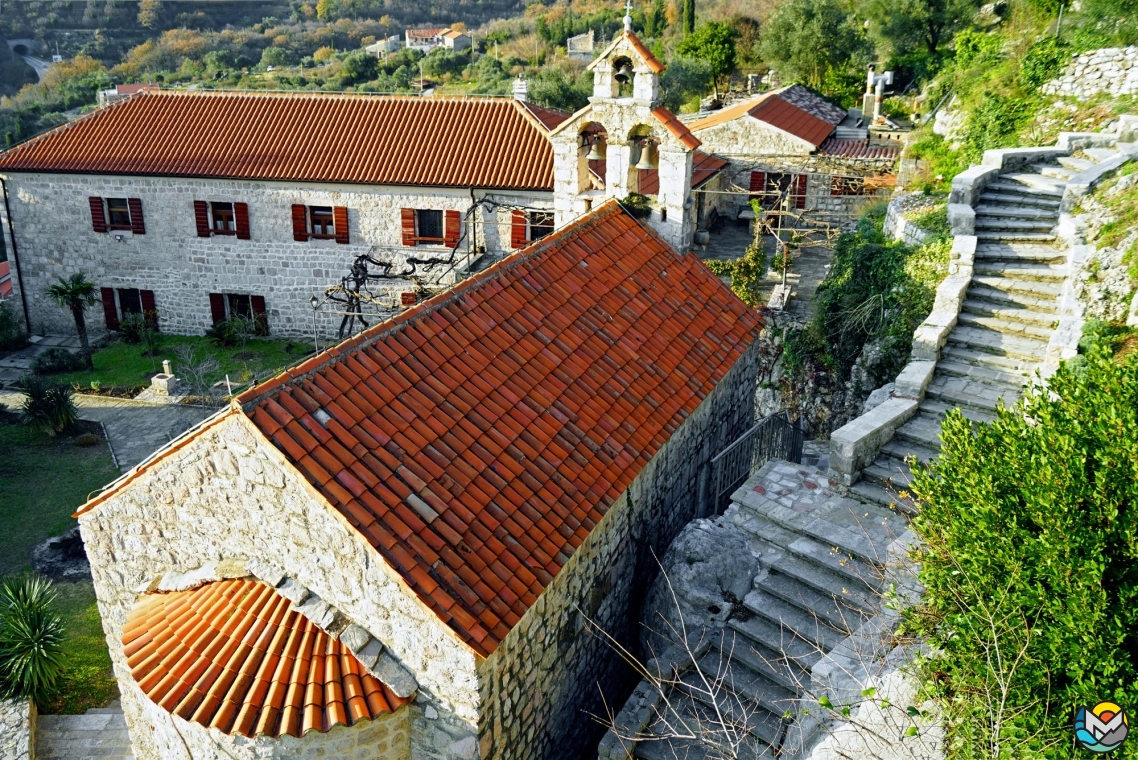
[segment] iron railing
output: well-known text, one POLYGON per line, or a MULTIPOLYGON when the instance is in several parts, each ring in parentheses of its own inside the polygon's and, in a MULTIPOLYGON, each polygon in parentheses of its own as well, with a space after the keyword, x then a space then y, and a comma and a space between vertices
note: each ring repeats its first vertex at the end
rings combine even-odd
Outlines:
POLYGON ((722 512, 730 502, 731 494, 766 463, 777 458, 797 463, 802 460, 803 432, 799 426, 791 422, 786 411, 764 417, 738 439, 711 460, 711 470, 712 496, 715 514, 722 512))

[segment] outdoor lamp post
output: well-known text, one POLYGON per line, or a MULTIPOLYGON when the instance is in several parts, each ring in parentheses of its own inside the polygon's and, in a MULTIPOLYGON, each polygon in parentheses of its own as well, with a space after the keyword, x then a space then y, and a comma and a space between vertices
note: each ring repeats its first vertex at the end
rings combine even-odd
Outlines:
POLYGON ((319 309, 320 303, 317 297, 314 294, 310 299, 310 304, 312 308, 313 324, 313 333, 315 352, 320 353, 317 332, 316 314, 319 309))

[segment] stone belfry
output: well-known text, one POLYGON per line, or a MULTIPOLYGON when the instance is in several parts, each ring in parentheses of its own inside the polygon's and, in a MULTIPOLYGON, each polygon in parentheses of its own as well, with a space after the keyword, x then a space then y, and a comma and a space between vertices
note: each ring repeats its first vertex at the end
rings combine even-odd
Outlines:
POLYGON ((624 199, 632 192, 647 196, 653 208, 647 222, 679 252, 689 249, 696 220, 691 197, 693 150, 701 144, 674 115, 659 103, 659 75, 665 68, 633 33, 630 12, 627 5, 623 30, 588 67, 594 74, 594 91, 589 103, 551 133, 554 155, 554 185, 555 223, 559 227, 577 218, 608 198, 624 199))

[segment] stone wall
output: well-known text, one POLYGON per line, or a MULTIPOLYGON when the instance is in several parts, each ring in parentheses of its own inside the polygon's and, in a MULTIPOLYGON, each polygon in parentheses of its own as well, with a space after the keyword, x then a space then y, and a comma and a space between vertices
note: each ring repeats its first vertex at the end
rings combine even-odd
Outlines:
POLYGON ((907 217, 921 213, 943 202, 944 200, 918 193, 896 196, 889 204, 883 226, 883 231, 886 236, 912 246, 921 246, 931 238, 931 233, 919 227, 907 217))
POLYGON ((484 714, 479 726, 480 758, 502 760, 585 757, 594 749, 603 729, 590 715, 605 715, 605 706, 621 705, 638 680, 600 631, 636 653, 639 639, 638 619, 643 599, 659 569, 658 561, 684 525, 699 514, 701 474, 710 458, 732 442, 753 423, 753 400, 758 358, 757 343, 752 345, 724 380, 672 436, 579 547, 536 603, 479 669, 484 714))
MULTIPOLYGON (((154 290, 162 331, 178 334, 200 334, 212 324, 208 293, 252 294, 265 296, 270 330, 273 335, 311 339, 313 327, 309 298, 340 282, 358 255, 366 253, 402 266, 408 257, 447 259, 451 252, 443 245, 402 246, 400 208, 457 209, 464 217, 473 204, 470 189, 422 188, 62 174, 12 174, 4 177, 12 219, 3 218, 6 245, 10 252, 12 231, 34 331, 74 331, 71 315, 48 301, 43 291, 59 277, 81 272, 100 287, 154 290), (343 246, 331 240, 293 241, 291 204, 347 206, 350 243, 343 246), (197 237, 193 200, 243 201, 249 205, 250 241, 227 235, 197 237), (93 232, 88 197, 138 197, 142 202, 146 233, 136 236, 129 231, 93 232)), ((479 209, 456 255, 460 267, 481 248, 495 255, 510 250, 510 211, 479 209)), ((552 208, 552 193, 494 193, 478 190, 473 195, 533 207, 552 208)), ((317 327, 323 337, 333 336, 341 316, 321 313, 317 327)), ((95 336, 105 329, 100 305, 88 310, 88 324, 95 336)), ((414 286, 407 280, 394 280, 390 289, 393 299, 414 286)))
POLYGON ((1045 84, 1041 89, 1045 94, 1069 96, 1082 100, 1104 92, 1114 97, 1138 94, 1138 47, 1106 48, 1078 54, 1060 77, 1045 84))
POLYGON ((0 760, 35 760, 34 741, 37 713, 35 703, 28 700, 3 699, 0 702, 0 760))
MULTIPOLYGON (((415 701, 406 710, 413 735, 442 745, 416 746, 415 759, 456 757, 445 748, 465 737, 473 738, 480 705, 476 670, 478 658, 399 580, 363 536, 318 494, 240 412, 223 412, 175 444, 166 457, 133 477, 80 517, 81 532, 90 559, 98 603, 136 757, 140 760, 186 757, 169 749, 190 724, 152 707, 135 683, 126 664, 120 639, 123 624, 137 597, 169 570, 184 571, 227 558, 256 559, 276 566, 378 638, 421 685, 415 701)), ((262 757, 265 750, 257 743, 212 732, 207 735, 226 759, 262 757)))

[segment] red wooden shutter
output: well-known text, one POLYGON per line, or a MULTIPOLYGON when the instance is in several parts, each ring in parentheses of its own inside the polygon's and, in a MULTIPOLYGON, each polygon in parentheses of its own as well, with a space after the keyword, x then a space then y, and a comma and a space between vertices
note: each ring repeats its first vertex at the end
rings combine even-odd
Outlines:
POLYGON ((805 205, 806 196, 807 174, 794 175, 793 183, 794 205, 796 209, 804 209, 805 205))
POLYGON ((255 327, 255 331, 257 335, 268 335, 268 327, 266 313, 266 303, 264 296, 253 295, 250 297, 251 307, 254 315, 255 327))
POLYGON ((156 330, 158 326, 158 318, 155 295, 153 291, 147 290, 140 290, 140 297, 141 305, 144 317, 156 330))
POLYGON ((226 320, 225 301, 224 294, 214 293, 210 293, 209 296, 212 321, 215 325, 226 320))
POLYGON ((335 239, 338 244, 349 244, 349 232, 348 211, 346 207, 337 206, 333 208, 333 219, 335 231, 335 239))
POLYGON ((198 237, 211 237, 211 232, 208 214, 208 204, 204 201, 194 200, 194 206, 195 218, 198 237))
POLYGON ((236 229, 236 238, 246 240, 251 239, 249 222, 248 205, 245 203, 233 203, 236 229))
POLYGON ((119 321, 116 306, 114 292, 113 288, 102 287, 100 290, 105 319, 106 328, 109 330, 119 330, 119 321))
POLYGON ((527 223, 526 212, 518 210, 511 211, 511 248, 517 248, 524 247, 527 242, 527 223))
POLYGON ((102 233, 107 232, 107 226, 103 200, 101 197, 89 197, 89 203, 91 212, 93 229, 95 232, 102 233))
POLYGON ((444 241, 446 246, 454 249, 457 245, 460 237, 461 219, 460 212, 456 210, 446 210, 444 213, 444 241))
POLYGON ((298 204, 292 204, 292 223, 294 240, 303 242, 309 240, 308 224, 307 219, 307 210, 306 206, 298 204))
POLYGON ((141 235, 145 234, 145 227, 141 200, 137 198, 128 198, 128 205, 130 216, 132 233, 136 235, 141 235))
POLYGON ((749 189, 753 192, 758 193, 763 192, 765 189, 766 174, 762 171, 752 171, 750 174, 750 185, 749 189))
POLYGON ((414 209, 408 208, 401 208, 402 245, 407 246, 416 246, 415 214, 414 209))

